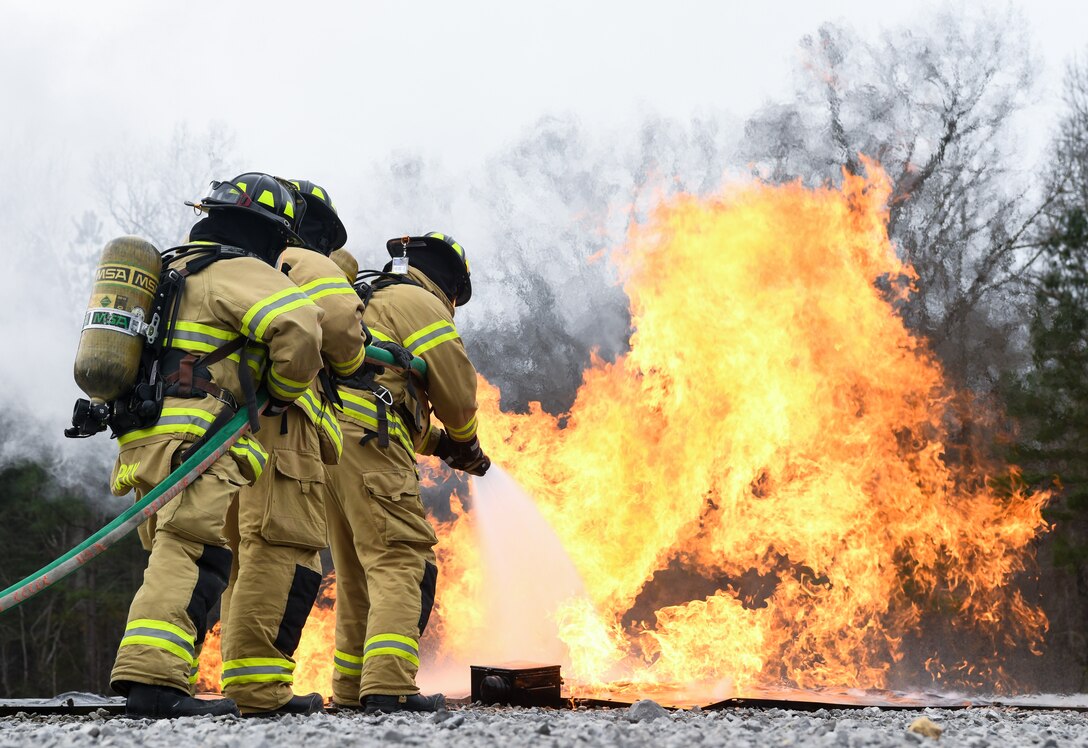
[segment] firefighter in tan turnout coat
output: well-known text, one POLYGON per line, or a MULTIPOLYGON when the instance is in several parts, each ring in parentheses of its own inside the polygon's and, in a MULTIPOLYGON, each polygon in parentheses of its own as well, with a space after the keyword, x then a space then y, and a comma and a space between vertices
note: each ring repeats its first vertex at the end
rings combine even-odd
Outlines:
MULTIPOLYGON (((294 654, 321 582, 320 550, 328 546, 325 515, 326 467, 339 461, 344 437, 322 383, 332 389, 329 378, 299 379, 287 385, 298 398, 282 415, 262 418, 261 441, 271 455, 266 473, 250 488, 242 489, 229 525, 232 547, 236 548, 234 574, 223 600, 223 693, 236 701, 244 716, 318 712, 323 708, 323 697, 317 693, 293 696, 294 654)), ((321 323, 321 353, 332 374, 343 377, 355 374, 363 363, 368 335, 362 323, 363 302, 328 254, 346 243, 346 232, 325 189, 301 179, 287 184, 297 192, 297 230, 307 248, 288 247, 280 257, 280 268, 324 313, 321 323)))
POLYGON ((421 696, 414 680, 419 666, 419 641, 434 603, 437 570, 433 548, 437 540, 422 508, 415 453, 437 454, 454 468, 482 476, 490 465, 477 440, 476 372, 467 355, 453 320, 454 308, 467 302, 471 294, 469 267, 462 247, 450 237, 434 233, 390 241, 394 273, 370 274, 374 282, 355 285, 367 302, 364 319, 376 342, 399 358, 399 370, 390 367, 377 376, 356 377, 340 385, 340 414, 345 443, 342 464, 330 469, 334 491, 328 506, 329 529, 337 581, 334 701, 341 706, 364 706, 367 711, 435 711, 445 706, 443 695, 421 696), (423 358, 429 368, 426 383, 404 373, 412 355, 423 358), (432 410, 446 429, 436 428, 430 421, 432 410))
MULTIPOLYGON (((200 258, 219 258, 185 278, 176 315, 165 321, 170 342, 162 360, 162 379, 167 385, 160 415, 152 424, 119 433, 120 452, 112 477, 112 491, 120 496, 134 488, 139 498, 163 480, 194 441, 200 439, 222 413, 253 402, 252 382, 262 379, 271 398, 265 413, 280 413, 304 393, 294 383, 312 381, 321 366, 320 308, 272 264, 286 243, 300 241, 292 229, 294 197, 268 174, 246 173, 229 182, 214 182, 211 194, 195 206, 209 214, 191 229, 192 248, 182 252, 173 267, 194 271, 200 258)), ((129 716, 158 718, 208 714, 238 714, 231 699, 199 700, 190 696, 210 612, 227 584, 232 555, 224 535, 225 515, 241 487, 254 482, 266 468, 269 455, 255 437, 245 437, 139 530, 150 556, 142 584, 133 600, 111 679, 112 686, 126 697, 129 716)))

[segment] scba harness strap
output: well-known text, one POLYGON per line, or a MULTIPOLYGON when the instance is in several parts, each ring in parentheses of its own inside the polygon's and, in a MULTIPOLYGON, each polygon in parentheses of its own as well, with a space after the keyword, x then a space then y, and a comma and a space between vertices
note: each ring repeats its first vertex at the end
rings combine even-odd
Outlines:
POLYGON ((247 354, 251 338, 240 336, 224 343, 202 356, 174 347, 179 311, 186 280, 219 260, 258 256, 243 249, 227 245, 188 244, 172 248, 163 253, 164 266, 189 258, 184 268, 169 268, 163 273, 153 306, 151 329, 141 365, 141 376, 126 407, 124 403, 116 403, 110 422, 115 437, 158 421, 164 397, 201 398, 209 395, 226 405, 210 427, 187 451, 192 452, 213 436, 237 411, 238 404, 232 394, 213 381, 209 367, 239 352, 239 376, 252 432, 260 428, 256 400, 256 390, 247 354))
MULTIPOLYGON (((389 424, 388 411, 395 408, 392 392, 375 381, 376 374, 373 370, 363 373, 358 372, 350 377, 336 377, 336 383, 355 389, 368 391, 375 395, 377 431, 364 434, 359 443, 363 445, 376 437, 381 448, 389 447, 389 424)), ((365 310, 376 292, 396 285, 409 284, 424 289, 422 284, 404 274, 373 270, 364 270, 357 274, 353 286, 362 301, 365 310)), ((418 431, 421 427, 422 417, 419 401, 410 373, 406 379, 408 393, 416 403, 416 412, 413 418, 404 418, 414 422, 418 431)), ((402 418, 407 414, 401 413, 402 418)))

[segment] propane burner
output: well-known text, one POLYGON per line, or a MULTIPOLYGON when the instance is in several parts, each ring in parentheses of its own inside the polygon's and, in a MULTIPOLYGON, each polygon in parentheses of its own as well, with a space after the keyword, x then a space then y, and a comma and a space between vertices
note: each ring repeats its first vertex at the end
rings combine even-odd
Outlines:
POLYGON ((537 663, 517 661, 494 666, 471 666, 471 697, 473 702, 519 706, 562 707, 564 703, 560 693, 562 682, 559 665, 545 665, 537 663))

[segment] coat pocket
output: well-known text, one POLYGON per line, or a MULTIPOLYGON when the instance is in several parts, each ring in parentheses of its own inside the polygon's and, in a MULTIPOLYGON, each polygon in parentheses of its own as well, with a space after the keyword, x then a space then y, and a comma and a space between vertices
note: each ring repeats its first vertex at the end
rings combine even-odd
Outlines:
POLYGON ((380 536, 385 544, 408 543, 430 547, 438 543, 434 531, 427 519, 420 497, 419 483, 413 471, 379 471, 363 474, 363 483, 369 495, 366 499, 380 536))
POLYGON ((319 550, 328 546, 324 504, 327 494, 325 470, 317 455, 278 449, 271 458, 271 474, 267 476, 265 513, 261 528, 261 536, 271 544, 319 550))

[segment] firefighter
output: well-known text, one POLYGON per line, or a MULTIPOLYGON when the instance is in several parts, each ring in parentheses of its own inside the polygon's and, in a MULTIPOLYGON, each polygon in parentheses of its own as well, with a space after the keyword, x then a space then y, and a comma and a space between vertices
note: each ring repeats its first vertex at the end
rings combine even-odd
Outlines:
MULTIPOLYGON (((185 278, 172 313, 159 326, 169 343, 156 367, 165 395, 155 421, 118 434, 120 452, 111 479, 113 493, 121 496, 134 488, 138 497, 157 486, 180 461, 188 448, 239 407, 248 407, 255 422, 254 381, 261 375, 270 397, 264 412, 273 419, 301 395, 293 383, 312 380, 321 366, 321 309, 273 265, 286 243, 302 243, 291 227, 295 208, 293 195, 267 174, 245 173, 228 182, 213 182, 211 194, 192 206, 208 214, 190 229, 190 242, 165 269, 178 269, 185 278)), ((151 553, 141 586, 133 600, 111 677, 111 687, 127 697, 126 713, 133 717, 170 718, 183 716, 239 714, 231 699, 199 700, 190 695, 210 612, 226 586, 233 556, 223 535, 225 516, 241 487, 255 482, 267 465, 269 455, 255 438, 246 437, 140 528, 141 541, 151 553)))
MULTIPOLYGON (((300 380, 291 384, 299 398, 283 414, 262 419, 262 443, 271 454, 267 471, 253 486, 242 490, 227 527, 236 554, 231 584, 224 595, 222 624, 223 693, 236 701, 244 717, 315 713, 324 707, 321 694, 293 695, 294 655, 322 578, 319 551, 328 545, 325 515, 326 465, 339 461, 343 438, 329 395, 333 395, 331 381, 326 375, 316 381, 300 380)), ((326 190, 308 181, 284 182, 296 195, 297 231, 306 246, 287 248, 280 257, 280 269, 323 311, 321 353, 326 366, 337 376, 354 375, 363 363, 368 336, 362 323, 363 303, 328 254, 346 243, 346 231, 326 190)))
POLYGON ((454 468, 482 476, 490 465, 477 440, 476 373, 453 322, 454 309, 468 301, 471 294, 469 267, 462 247, 449 236, 436 233, 390 241, 394 273, 381 272, 371 285, 356 284, 367 303, 363 318, 375 339, 398 358, 399 367, 341 383, 339 412, 346 442, 342 463, 330 470, 333 489, 327 508, 333 559, 337 574, 336 637, 333 683, 335 704, 346 708, 363 706, 367 712, 437 711, 445 707, 444 695, 421 696, 414 680, 419 666, 419 643, 434 602, 437 571, 433 546, 438 542, 421 503, 416 453, 437 454, 454 468), (409 378, 405 371, 413 355, 423 358, 429 368, 426 383, 409 378), (446 428, 440 429, 430 423, 432 410, 446 428))

